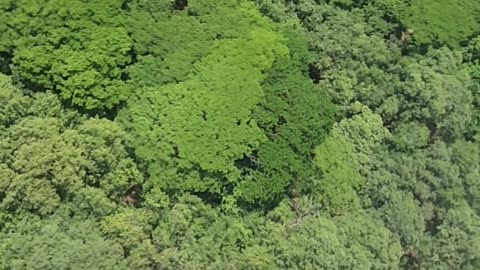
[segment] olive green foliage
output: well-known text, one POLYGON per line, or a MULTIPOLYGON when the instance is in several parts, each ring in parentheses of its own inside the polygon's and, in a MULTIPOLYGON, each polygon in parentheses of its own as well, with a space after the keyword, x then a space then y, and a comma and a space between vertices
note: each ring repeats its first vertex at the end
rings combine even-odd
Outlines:
POLYGON ((373 218, 367 213, 360 211, 331 219, 317 214, 319 210, 309 199, 295 202, 293 213, 286 212, 283 204, 272 212, 272 218, 282 220, 286 231, 281 233, 286 235, 282 237, 270 237, 276 248, 277 260, 282 263, 280 269, 390 269, 395 268, 401 252, 399 243, 389 231, 377 219, 373 218))
POLYGON ((462 207, 448 211, 442 224, 438 228, 439 232, 434 236, 430 243, 426 243, 432 247, 422 255, 423 260, 419 261, 419 268, 439 269, 450 269, 454 268, 465 269, 476 269, 480 266, 480 262, 478 258, 479 250, 478 242, 479 235, 480 221, 479 216, 472 213, 471 209, 467 207, 462 207))
POLYGON ((397 263, 400 252, 400 246, 391 233, 379 221, 362 212, 332 220, 318 215, 318 209, 308 201, 299 201, 295 211, 290 210, 286 200, 267 217, 256 214, 249 214, 241 218, 225 215, 203 202, 196 196, 185 195, 178 198, 176 204, 165 204, 156 215, 159 219, 155 229, 146 225, 153 220, 145 219, 146 215, 140 211, 131 210, 108 219, 103 228, 114 226, 107 230, 110 237, 115 233, 119 234, 120 244, 134 246, 130 251, 129 262, 140 253, 144 261, 143 267, 169 269, 235 269, 390 269, 397 263), (152 239, 147 238, 151 233, 152 239))
POLYGON ((0 118, 2 124, 0 145, 2 154, 0 157, 1 185, 0 206, 3 212, 14 214, 26 211, 43 216, 49 215, 59 208, 68 207, 75 211, 85 210, 89 213, 100 215, 112 211, 117 203, 122 203, 124 194, 133 186, 142 183, 142 177, 135 164, 128 154, 126 146, 128 136, 118 125, 108 120, 94 119, 84 119, 73 112, 63 111, 57 98, 52 93, 38 94, 33 97, 23 96, 20 90, 10 84, 8 77, 1 75, 0 96, 3 110, 0 118), (8 113, 14 109, 16 114, 8 113))
POLYGON ((78 221, 67 221, 57 218, 44 220, 34 219, 19 221, 14 230, 1 233, 3 241, 0 247, 0 265, 2 269, 100 269, 104 270, 123 269, 128 269, 124 261, 123 252, 121 246, 111 241, 103 238, 98 229, 98 225, 90 220, 78 221))

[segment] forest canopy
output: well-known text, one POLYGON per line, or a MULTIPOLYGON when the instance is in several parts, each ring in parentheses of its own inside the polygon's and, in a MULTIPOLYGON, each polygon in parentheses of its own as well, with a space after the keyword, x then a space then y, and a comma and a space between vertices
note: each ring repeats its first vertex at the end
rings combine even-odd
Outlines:
POLYGON ((480 269, 480 59, 480 2, 471 0, 111 0, 0 0, 0 238, 0 269, 260 269, 324 269, 423 270, 480 269))

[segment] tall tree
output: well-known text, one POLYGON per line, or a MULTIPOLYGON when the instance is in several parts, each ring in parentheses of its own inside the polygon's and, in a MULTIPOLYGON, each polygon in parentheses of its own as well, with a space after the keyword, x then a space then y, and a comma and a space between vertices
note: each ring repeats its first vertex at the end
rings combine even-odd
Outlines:
POLYGON ((1 149, 0 166, 2 173, 1 183, 0 208, 7 213, 17 214, 26 211, 43 216, 47 216, 59 208, 70 207, 76 211, 89 213, 101 216, 115 209, 115 205, 123 203, 127 194, 132 187, 143 184, 142 176, 128 153, 128 136, 116 123, 107 120, 95 119, 84 120, 79 114, 63 110, 58 99, 50 93, 38 94, 33 97, 24 96, 18 88, 11 86, 8 77, 1 75, 0 96, 3 104, 0 119, 2 123, 0 145, 1 149))

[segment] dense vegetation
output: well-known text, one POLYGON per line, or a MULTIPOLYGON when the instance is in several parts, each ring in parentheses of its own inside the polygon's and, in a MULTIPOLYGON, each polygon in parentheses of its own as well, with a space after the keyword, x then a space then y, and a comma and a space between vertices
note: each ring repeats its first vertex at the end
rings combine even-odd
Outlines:
POLYGON ((324 269, 427 269, 431 270, 480 269, 480 2, 473 0, 11 0, 0 0, 0 238, 0 269, 324 269))

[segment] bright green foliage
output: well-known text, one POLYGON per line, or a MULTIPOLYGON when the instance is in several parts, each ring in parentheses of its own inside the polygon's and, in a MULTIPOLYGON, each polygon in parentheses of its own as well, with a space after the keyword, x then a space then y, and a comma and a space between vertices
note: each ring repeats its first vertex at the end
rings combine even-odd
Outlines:
POLYGON ((104 233, 112 238, 118 239, 120 244, 128 249, 140 244, 149 238, 148 234, 152 229, 148 224, 152 222, 152 218, 148 212, 132 208, 125 208, 120 212, 105 218, 102 224, 101 228, 104 233))
POLYGON ((317 147, 315 151, 316 157, 316 163, 322 175, 320 179, 313 182, 313 189, 314 195, 317 191, 320 197, 324 197, 323 202, 330 211, 334 212, 345 208, 358 206, 358 199, 355 191, 360 189, 365 181, 362 175, 367 175, 375 165, 374 151, 376 146, 385 140, 389 136, 389 132, 382 126, 382 122, 381 117, 371 112, 368 108, 359 105, 355 110, 359 110, 359 114, 355 115, 350 119, 345 119, 333 127, 331 134, 324 142, 317 147))
POLYGON ((192 65, 211 53, 217 46, 219 41, 238 38, 243 39, 249 35, 256 28, 263 28, 272 29, 273 25, 256 11, 254 6, 247 1, 226 0, 218 1, 201 0, 199 1, 190 1, 188 9, 184 10, 170 9, 172 1, 166 1, 154 4, 143 1, 133 1, 129 5, 131 10, 128 20, 128 26, 131 30, 138 62, 130 68, 130 75, 134 86, 158 86, 168 83, 175 83, 187 80, 189 75, 192 71, 192 65))
MULTIPOLYGON (((220 38, 216 42, 203 40, 209 35, 196 36, 186 30, 185 39, 195 39, 196 44, 207 44, 209 49, 201 52, 207 55, 197 61, 186 81, 187 70, 174 80, 184 82, 164 86, 160 89, 150 88, 138 92, 138 99, 131 100, 126 110, 121 113, 119 119, 129 130, 133 129, 137 136, 137 154, 151 165, 149 171, 157 185, 168 188, 223 193, 222 181, 238 186, 234 192, 236 198, 249 202, 275 200, 292 181, 300 181, 311 173, 310 152, 321 140, 332 119, 333 109, 320 89, 316 88, 306 76, 305 70, 310 58, 306 45, 299 34, 289 29, 285 32, 290 53, 289 57, 282 37, 271 32, 272 25, 255 12, 241 13, 231 12, 230 1, 219 5, 219 15, 230 10, 229 16, 237 16, 230 21, 239 31, 232 32, 219 21, 217 17, 198 6, 190 6, 188 11, 197 14, 199 20, 204 15, 220 38), (272 67, 265 77, 261 74, 272 67), (155 125, 160 125, 161 129, 154 129, 155 125)), ((183 17, 181 13, 173 15, 174 20, 180 19, 195 22, 192 17, 183 17)), ((169 75, 160 70, 166 80, 159 83, 169 82, 169 75)), ((252 6, 244 5, 244 11, 251 10, 252 6)), ((167 53, 169 48, 162 49, 158 54, 167 53)), ((180 62, 190 60, 184 56, 180 62)), ((156 41, 152 40, 143 42, 149 44, 156 41)), ((170 57, 178 57, 175 51, 170 57)), ((142 34, 138 39, 148 37, 142 34)), ((178 47, 190 45, 181 43, 178 47)), ((201 57, 197 54, 191 56, 201 57)))
MULTIPOLYGON (((14 108, 18 115, 1 115, 2 124, 0 145, 1 149, 0 170, 5 177, 1 178, 0 208, 4 211, 12 213, 27 211, 41 215, 48 215, 63 205, 71 205, 75 211, 84 210, 88 213, 93 213, 102 215, 113 210, 116 204, 124 201, 124 194, 133 186, 142 183, 142 177, 135 164, 128 156, 126 146, 127 136, 117 124, 107 120, 94 119, 84 120, 77 115, 61 110, 59 101, 50 93, 37 95, 32 98, 22 96, 21 91, 3 82, 0 91, 6 114, 14 108), (11 97, 8 101, 3 97, 11 97), (19 117, 12 120, 12 116, 19 117)), ((2 81, 6 81, 6 77, 1 77, 2 81)))
POLYGON ((360 172, 365 175, 375 166, 376 161, 374 157, 377 146, 384 142, 388 138, 390 137, 390 132, 384 127, 382 119, 379 115, 372 112, 369 108, 358 103, 355 103, 351 109, 355 114, 351 118, 340 121, 337 129, 332 129, 332 135, 339 137, 343 136, 353 147, 354 152, 359 165, 360 165, 360 172))
POLYGON ((158 256, 156 247, 152 244, 151 235, 153 229, 153 225, 158 218, 158 213, 154 214, 146 209, 125 208, 112 215, 105 217, 101 224, 100 229, 107 239, 111 239, 117 243, 115 244, 122 246, 125 253, 128 254, 126 261, 129 269, 137 268, 144 269, 151 269, 155 264, 158 256))
POLYGON ((313 182, 313 193, 321 198, 327 209, 334 213, 348 207, 358 205, 358 198, 354 190, 359 187, 363 182, 358 167, 359 165, 354 154, 352 145, 342 136, 331 136, 324 141, 315 151, 316 157, 316 163, 320 170, 322 175, 321 180, 313 182))
MULTIPOLYGON (((252 25, 250 31, 241 38, 231 38, 219 40, 215 43, 210 54, 204 57, 194 65, 188 80, 177 84, 171 84, 158 88, 148 88, 141 91, 129 101, 126 109, 120 113, 119 119, 124 126, 134 134, 136 151, 139 157, 150 164, 148 169, 152 179, 151 184, 172 190, 176 189, 198 191, 206 191, 219 194, 223 192, 222 180, 234 184, 239 178, 239 170, 235 166, 234 161, 251 152, 266 138, 250 115, 252 111, 264 95, 260 83, 263 78, 262 72, 269 69, 276 57, 285 57, 288 49, 282 44, 283 38, 269 29, 262 27, 267 21, 261 21, 256 25, 252 25)), ((245 20, 256 19, 256 13, 248 10, 254 7, 248 5, 241 10, 245 20)))
POLYGON ((120 10, 121 1, 103 1, 92 3, 86 3, 82 1, 29 1, 16 1, 2 0, 5 10, 0 9, 0 16, 8 18, 6 29, 1 38, 0 53, 11 54, 13 58, 13 73, 30 87, 37 89, 50 89, 60 92, 60 97, 74 105, 89 109, 110 109, 127 98, 129 90, 122 79, 124 67, 131 62, 129 52, 132 46, 132 42, 125 29, 120 26, 122 21, 120 10))
POLYGON ((277 37, 266 31, 252 33, 248 44, 240 40, 233 40, 220 45, 216 52, 205 58, 196 66, 197 73, 189 80, 183 83, 175 85, 169 85, 159 89, 147 89, 139 96, 138 100, 133 100, 123 115, 129 120, 122 122, 129 128, 133 128, 138 137, 137 142, 137 150, 140 157, 147 160, 156 160, 170 163, 175 162, 181 168, 190 169, 196 165, 202 170, 213 173, 231 173, 235 171, 232 161, 249 152, 263 139, 263 135, 254 122, 249 120, 250 111, 260 100, 263 94, 258 82, 261 78, 260 71, 268 67, 268 57, 265 62, 260 62, 258 56, 265 57, 264 53, 270 54, 274 53, 275 48, 268 48, 276 43, 277 37), (155 127, 156 123, 160 123, 159 129, 153 130, 153 134, 144 134, 143 130, 149 126, 155 127), (145 102, 150 105, 151 112, 146 111, 145 102), (161 145, 155 146, 156 142, 151 140, 161 140, 161 145))
POLYGON ((452 47, 458 46, 459 43, 469 38, 474 34, 478 32, 478 28, 480 25, 480 3, 475 0, 412 0, 410 5, 401 18, 406 26, 415 31, 414 37, 416 42, 420 44, 446 44, 452 47))
POLYGON ((98 229, 98 224, 89 220, 80 221, 64 220, 57 218, 51 218, 46 220, 32 219, 25 219, 18 222, 13 230, 0 233, 2 240, 0 247, 0 267, 3 269, 68 269, 77 270, 92 269, 111 270, 128 269, 124 261, 122 248, 111 240, 107 240, 103 238, 98 229))
POLYGON ((411 191, 422 204, 434 203, 441 207, 451 207, 457 204, 459 200, 463 199, 464 193, 463 180, 459 175, 458 167, 452 161, 449 147, 445 143, 437 141, 426 149, 419 149, 413 153, 391 153, 392 160, 387 161, 384 166, 394 173, 397 187, 411 191))

